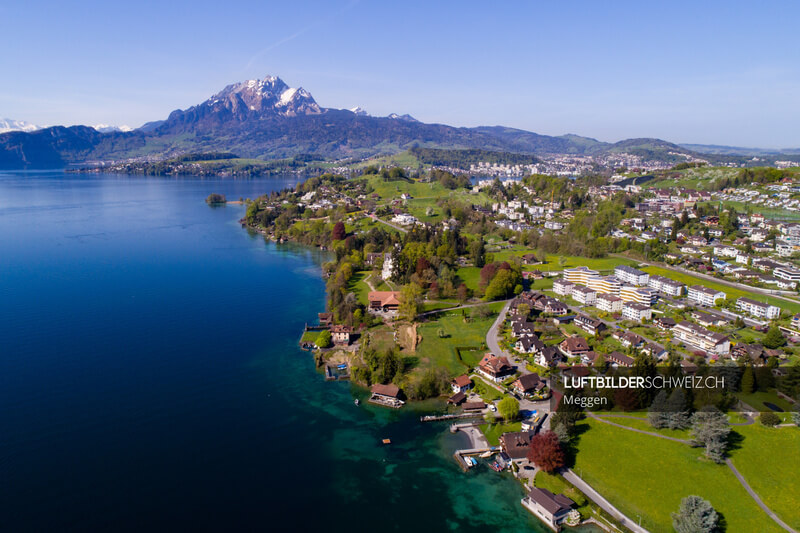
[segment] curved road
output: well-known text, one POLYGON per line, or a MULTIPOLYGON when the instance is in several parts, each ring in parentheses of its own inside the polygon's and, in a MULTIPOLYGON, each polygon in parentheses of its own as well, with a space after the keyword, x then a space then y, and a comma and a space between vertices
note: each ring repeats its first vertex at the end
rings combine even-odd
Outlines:
POLYGON ((630 519, 615 507, 587 483, 570 469, 562 473, 565 479, 576 487, 594 502, 618 521, 622 525, 635 533, 648 533, 648 531, 630 519))

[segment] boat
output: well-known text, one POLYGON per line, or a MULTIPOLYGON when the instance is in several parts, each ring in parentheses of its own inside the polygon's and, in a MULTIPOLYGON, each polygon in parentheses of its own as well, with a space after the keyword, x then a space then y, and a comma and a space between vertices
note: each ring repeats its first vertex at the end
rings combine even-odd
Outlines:
POLYGON ((494 452, 490 450, 483 453, 478 457, 483 458, 488 458, 492 456, 494 452))
POLYGON ((387 438, 386 438, 382 440, 382 443, 385 445, 391 444, 391 440, 387 438))
POLYGON ((356 406, 360 405, 360 400, 355 398, 354 403, 356 406))
POLYGON ((478 464, 477 460, 473 457, 470 457, 470 460, 472 464, 472 466, 477 466, 478 464))

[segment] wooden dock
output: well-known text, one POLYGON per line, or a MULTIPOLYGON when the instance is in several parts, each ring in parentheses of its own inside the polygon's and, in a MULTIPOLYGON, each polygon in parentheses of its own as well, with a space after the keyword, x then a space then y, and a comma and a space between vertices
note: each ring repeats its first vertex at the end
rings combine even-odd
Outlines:
POLYGON ((481 448, 477 448, 456 450, 453 455, 456 461, 464 472, 468 471, 470 467, 467 466, 463 457, 482 454, 488 451, 493 451, 491 452, 499 451, 499 447, 483 447, 481 448))
POLYGON ((426 422, 439 421, 460 419, 471 418, 479 418, 483 416, 482 412, 475 412, 473 413, 450 414, 442 415, 428 415, 420 417, 420 422, 426 422))

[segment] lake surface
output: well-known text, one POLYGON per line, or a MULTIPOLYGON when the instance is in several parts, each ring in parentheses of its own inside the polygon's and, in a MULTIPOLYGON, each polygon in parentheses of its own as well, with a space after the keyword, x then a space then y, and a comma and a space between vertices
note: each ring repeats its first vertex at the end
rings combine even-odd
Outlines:
POLYGON ((203 200, 212 192, 247 198, 294 184, 296 178, 241 180, 153 178, 40 172, 0 174, 0 529, 9 531, 164 530, 227 531, 235 530, 424 531, 547 531, 518 504, 524 492, 516 482, 485 469, 464 475, 450 456, 459 441, 442 426, 418 423, 419 413, 436 405, 419 405, 397 411, 354 405, 352 398, 366 393, 346 383, 326 383, 297 344, 304 322, 314 322, 325 301, 320 265, 327 257, 314 250, 292 245, 273 245, 239 227, 243 206, 208 207, 203 200))

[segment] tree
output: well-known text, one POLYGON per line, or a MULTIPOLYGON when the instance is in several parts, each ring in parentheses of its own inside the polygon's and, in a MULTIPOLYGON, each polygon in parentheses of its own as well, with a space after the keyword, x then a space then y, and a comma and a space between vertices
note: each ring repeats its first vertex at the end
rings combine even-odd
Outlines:
POLYGON ((333 241, 340 241, 345 239, 346 235, 346 231, 344 223, 341 220, 335 223, 333 228, 331 237, 333 241))
POLYGON ((771 349, 775 349, 783 346, 786 344, 786 340, 780 330, 777 326, 772 326, 768 331, 763 341, 763 345, 767 348, 771 349))
POLYGON ((749 394, 753 392, 755 388, 755 382, 753 369, 752 365, 748 364, 745 369, 742 376, 741 381, 740 388, 742 393, 749 394))
POLYGON ((530 314, 531 309, 529 304, 524 303, 520 303, 517 307, 516 311, 518 315, 527 318, 530 314))
POLYGON ((485 264, 485 248, 483 240, 480 236, 470 245, 470 254, 472 258, 475 267, 482 268, 485 264))
POLYGON ((527 459, 544 471, 551 474, 565 465, 565 455, 559 439, 555 432, 548 431, 534 436, 531 440, 527 459))
POLYGON ((780 417, 773 412, 769 411, 770 412, 764 412, 760 414, 759 419, 760 423, 765 426, 770 427, 774 427, 781 423, 780 417))
POLYGON ((678 513, 672 513, 673 527, 677 533, 712 533, 718 530, 719 516, 710 503, 701 497, 692 495, 682 499, 678 513))
POLYGON ((793 410, 792 413, 792 420, 795 425, 799 428, 800 428, 800 401, 798 401, 795 405, 793 410))
POLYGON ((514 288, 514 283, 512 274, 510 270, 500 269, 486 288, 485 299, 491 301, 505 298, 511 294, 514 288))
POLYGON ((409 283, 401 288, 399 299, 400 303, 398 311, 400 317, 409 321, 413 321, 419 312, 420 308, 420 301, 422 293, 421 287, 415 283, 409 283))
POLYGON ((461 283, 457 289, 457 299, 461 302, 463 302, 467 300, 468 296, 468 291, 467 286, 463 283, 461 283))
POLYGON ((329 348, 332 344, 332 338, 330 330, 323 330, 318 336, 315 344, 319 348, 329 348))
POLYGON ((692 425, 691 434, 693 438, 693 444, 696 446, 705 446, 705 453, 706 457, 718 463, 723 463, 727 446, 727 442, 728 436, 731 430, 727 416, 714 406, 706 406, 694 414, 692 418, 692 425))
POLYGON ((669 422, 669 416, 667 412, 667 395, 666 390, 662 389, 656 396, 648 412, 648 420, 651 426, 655 428, 664 428, 668 426, 669 422))
POLYGON ((667 425, 670 429, 685 429, 691 426, 691 420, 689 408, 689 403, 686 392, 683 388, 676 388, 670 395, 666 406, 666 410, 668 414, 667 425))
POLYGON ((498 411, 507 423, 514 420, 519 416, 519 402, 514 398, 510 396, 507 396, 500 400, 497 405, 498 411))

